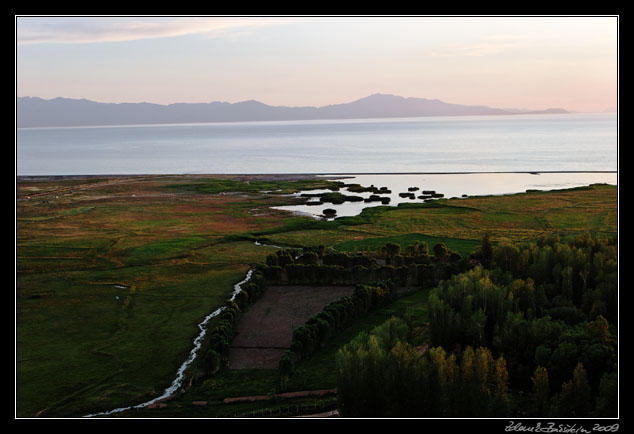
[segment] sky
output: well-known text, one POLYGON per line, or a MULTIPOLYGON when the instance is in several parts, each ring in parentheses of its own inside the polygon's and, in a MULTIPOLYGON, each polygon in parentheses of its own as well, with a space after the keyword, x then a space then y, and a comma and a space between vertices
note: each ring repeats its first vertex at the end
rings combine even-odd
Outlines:
POLYGON ((256 100, 271 105, 298 106, 320 106, 349 102, 376 93, 441 100, 450 103, 536 110, 558 107, 577 112, 600 112, 617 107, 618 87, 618 17, 612 16, 305 16, 113 16, 15 16, 15 96, 82 98, 109 103, 132 102, 169 103, 256 100))

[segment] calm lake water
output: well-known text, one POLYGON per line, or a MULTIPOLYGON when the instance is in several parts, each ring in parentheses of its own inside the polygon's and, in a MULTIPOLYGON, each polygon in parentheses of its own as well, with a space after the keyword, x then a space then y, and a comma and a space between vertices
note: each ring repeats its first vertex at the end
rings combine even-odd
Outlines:
POLYGON ((175 174, 196 173, 238 174, 303 173, 327 174, 336 173, 528 172, 559 171, 617 171, 617 118, 615 114, 562 114, 558 115, 534 115, 443 117, 314 121, 254 122, 233 123, 18 129, 16 133, 16 153, 17 175, 175 174))
MULTIPOLYGON (((569 173, 541 173, 482 173, 460 174, 396 174, 352 175, 338 180, 347 184, 359 184, 363 186, 387 187, 392 193, 379 195, 390 199, 389 206, 396 206, 400 203, 409 203, 422 202, 429 199, 418 199, 423 190, 431 190, 443 194, 445 198, 469 196, 498 195, 520 193, 529 190, 546 190, 563 189, 599 183, 617 185, 617 172, 569 173), (414 192, 414 199, 401 197, 398 193, 405 193, 415 186, 419 189, 414 192)), ((273 207, 280 209, 307 215, 317 218, 323 218, 323 210, 328 208, 336 210, 336 217, 351 216, 358 215, 365 207, 381 206, 382 202, 345 202, 341 204, 324 203, 319 205, 296 205, 273 207)), ((350 192, 346 186, 338 191, 343 194, 368 198, 374 193, 368 192, 350 192)), ((299 196, 304 193, 314 193, 325 192, 330 190, 309 190, 293 194, 299 196)), ((308 202, 318 200, 311 197, 308 202)))

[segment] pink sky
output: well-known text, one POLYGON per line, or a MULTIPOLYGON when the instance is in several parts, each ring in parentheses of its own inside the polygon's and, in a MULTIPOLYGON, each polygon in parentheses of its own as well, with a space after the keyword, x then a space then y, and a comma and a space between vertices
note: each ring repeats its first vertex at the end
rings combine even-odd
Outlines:
POLYGON ((375 93, 388 93, 409 97, 432 98, 459 104, 474 104, 505 108, 545 109, 557 106, 572 111, 595 112, 618 106, 618 17, 203 17, 16 17, 16 95, 24 96, 84 98, 104 102, 148 102, 159 103, 257 100, 270 105, 317 106, 347 102, 375 93))

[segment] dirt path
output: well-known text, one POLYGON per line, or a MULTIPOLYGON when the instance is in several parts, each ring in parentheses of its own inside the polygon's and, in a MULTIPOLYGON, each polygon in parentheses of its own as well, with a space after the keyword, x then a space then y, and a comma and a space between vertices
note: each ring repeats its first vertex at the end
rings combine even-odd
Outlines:
POLYGON ((336 389, 324 389, 322 390, 304 391, 283 393, 272 395, 249 396, 241 397, 225 398, 223 401, 224 404, 243 402, 248 402, 261 401, 275 399, 284 399, 306 397, 310 396, 315 397, 320 397, 328 395, 336 394, 336 389))

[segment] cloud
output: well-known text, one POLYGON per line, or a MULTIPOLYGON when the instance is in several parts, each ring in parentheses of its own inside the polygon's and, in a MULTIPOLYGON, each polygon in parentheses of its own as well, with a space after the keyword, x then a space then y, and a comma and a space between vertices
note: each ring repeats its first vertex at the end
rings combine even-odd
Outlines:
POLYGON ((83 43, 116 42, 155 38, 161 38, 197 34, 209 37, 219 37, 232 34, 250 32, 262 27, 280 25, 297 22, 300 20, 293 17, 239 17, 81 17, 52 17, 48 18, 30 17, 16 17, 16 40, 18 44, 59 43, 83 43))
POLYGON ((430 56, 438 58, 443 57, 480 57, 497 54, 516 48, 521 44, 520 38, 513 35, 490 35, 480 42, 471 44, 449 45, 433 50, 429 52, 430 56))

